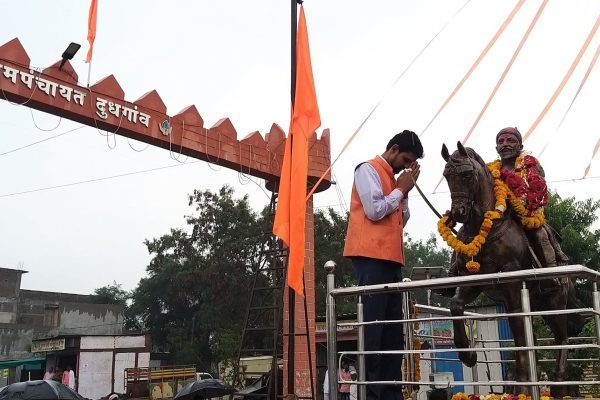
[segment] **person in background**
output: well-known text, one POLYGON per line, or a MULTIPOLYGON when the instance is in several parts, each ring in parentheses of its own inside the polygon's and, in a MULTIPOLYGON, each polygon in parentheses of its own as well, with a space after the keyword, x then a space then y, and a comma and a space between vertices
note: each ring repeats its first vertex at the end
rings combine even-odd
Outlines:
POLYGON ((70 389, 75 390, 75 377, 74 372, 69 365, 67 367, 63 373, 61 383, 64 385, 69 387, 70 389))
POLYGON ((44 380, 54 380, 55 378, 55 376, 54 367, 50 367, 45 373, 43 379, 44 380))
MULTIPOLYGON (((340 372, 340 380, 345 381, 350 381, 352 380, 350 371, 348 363, 344 360, 342 363, 342 368, 340 372)), ((340 400, 350 400, 350 383, 342 383, 339 388, 340 400)))
POLYGON ((66 367, 62 374, 61 382, 63 385, 68 386, 69 382, 69 373, 70 367, 66 367))

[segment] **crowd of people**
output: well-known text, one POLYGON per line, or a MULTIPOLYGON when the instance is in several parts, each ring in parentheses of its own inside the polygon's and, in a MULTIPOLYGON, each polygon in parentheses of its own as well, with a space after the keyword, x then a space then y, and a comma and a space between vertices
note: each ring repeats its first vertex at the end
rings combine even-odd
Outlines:
POLYGON ((75 382, 76 380, 74 372, 69 365, 64 369, 51 367, 47 369, 44 375, 43 380, 51 380, 59 382, 73 390, 76 388, 75 382))

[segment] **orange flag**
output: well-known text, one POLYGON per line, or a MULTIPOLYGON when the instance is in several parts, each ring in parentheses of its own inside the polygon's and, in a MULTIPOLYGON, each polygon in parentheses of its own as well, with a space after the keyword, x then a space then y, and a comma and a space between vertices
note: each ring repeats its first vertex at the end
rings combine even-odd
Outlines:
POLYGON ((303 6, 301 6, 298 24, 296 54, 296 90, 289 134, 286 142, 280 182, 278 203, 273 228, 273 233, 285 242, 289 249, 288 274, 288 285, 300 295, 304 295, 303 275, 305 246, 305 225, 308 161, 308 139, 321 124, 312 71, 306 23, 303 6))
POLYGON ((92 0, 89 11, 88 26, 88 32, 87 39, 90 46, 86 58, 85 62, 90 63, 92 59, 93 45, 95 40, 96 32, 97 8, 97 0, 92 0))

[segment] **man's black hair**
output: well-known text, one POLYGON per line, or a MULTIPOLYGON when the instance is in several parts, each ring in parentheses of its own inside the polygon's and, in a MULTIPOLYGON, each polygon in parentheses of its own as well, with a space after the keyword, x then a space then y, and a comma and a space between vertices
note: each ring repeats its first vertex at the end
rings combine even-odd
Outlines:
POLYGON ((417 135, 413 131, 405 130, 400 133, 395 135, 389 142, 386 148, 387 151, 394 145, 398 145, 399 151, 402 152, 411 152, 415 154, 418 158, 422 158, 424 153, 422 145, 417 135))

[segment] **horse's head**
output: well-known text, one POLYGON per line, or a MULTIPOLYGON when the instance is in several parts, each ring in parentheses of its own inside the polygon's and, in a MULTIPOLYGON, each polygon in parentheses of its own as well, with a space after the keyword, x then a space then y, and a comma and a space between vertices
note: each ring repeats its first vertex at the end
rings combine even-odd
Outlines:
POLYGON ((445 143, 442 148, 442 156, 446 162, 446 165, 443 174, 447 181, 451 194, 451 216, 454 221, 461 223, 467 223, 472 217, 473 212, 477 207, 480 214, 481 208, 479 203, 482 197, 480 195, 482 179, 484 179, 484 174, 491 178, 482 159, 475 151, 470 148, 465 148, 460 141, 457 145, 458 150, 450 155, 445 143))

